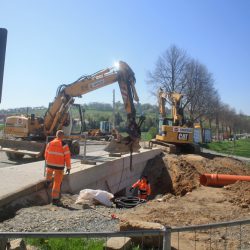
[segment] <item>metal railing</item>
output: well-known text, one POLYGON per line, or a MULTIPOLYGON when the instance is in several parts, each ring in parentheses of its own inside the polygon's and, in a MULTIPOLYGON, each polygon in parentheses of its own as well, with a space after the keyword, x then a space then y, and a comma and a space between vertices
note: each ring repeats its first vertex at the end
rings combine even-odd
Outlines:
POLYGON ((182 238, 189 239, 189 243, 188 249, 244 249, 250 249, 250 219, 242 220, 216 223, 201 225, 171 228, 172 244, 177 249, 187 249, 187 245, 181 246, 182 238), (188 235, 185 235, 186 232, 192 232, 188 235), (175 233, 177 233, 177 237, 173 237, 175 233), (221 232, 220 229, 224 229, 221 232), (182 233, 182 236, 179 234, 182 233))
POLYGON ((111 232, 0 232, 0 241, 4 238, 59 238, 85 238, 90 239, 103 238, 107 240, 112 237, 130 237, 134 240, 136 239, 137 249, 148 249, 148 243, 152 245, 149 249, 156 249, 171 250, 171 245, 175 249, 211 249, 250 249, 250 219, 242 220, 193 226, 179 227, 165 227, 161 230, 143 230, 111 232), (154 239, 154 244, 152 240, 152 239, 154 239))

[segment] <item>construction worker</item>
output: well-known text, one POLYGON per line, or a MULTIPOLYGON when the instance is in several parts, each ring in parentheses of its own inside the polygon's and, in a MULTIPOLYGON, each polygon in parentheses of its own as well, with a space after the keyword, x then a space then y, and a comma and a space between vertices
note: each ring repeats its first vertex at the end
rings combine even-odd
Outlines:
POLYGON ((65 173, 69 174, 70 173, 71 165, 71 157, 70 153, 69 146, 63 141, 64 133, 61 129, 56 132, 56 138, 47 144, 45 152, 46 172, 46 184, 47 188, 52 182, 54 176, 54 180, 52 190, 52 204, 55 205, 60 206, 64 205, 60 202, 60 193, 61 185, 63 178, 65 163, 67 168, 65 173))
POLYGON ((148 179, 146 175, 143 175, 141 179, 140 179, 135 183, 134 183, 130 189, 131 192, 136 188, 138 187, 138 198, 142 199, 147 200, 149 195, 151 194, 151 189, 148 179))

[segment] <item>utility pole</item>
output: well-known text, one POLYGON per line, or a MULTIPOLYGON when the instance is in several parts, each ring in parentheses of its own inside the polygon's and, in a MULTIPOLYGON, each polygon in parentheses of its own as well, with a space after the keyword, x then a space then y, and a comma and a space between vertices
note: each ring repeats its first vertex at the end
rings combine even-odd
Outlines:
POLYGON ((113 123, 112 126, 113 124, 113 129, 115 129, 115 89, 113 89, 113 123))

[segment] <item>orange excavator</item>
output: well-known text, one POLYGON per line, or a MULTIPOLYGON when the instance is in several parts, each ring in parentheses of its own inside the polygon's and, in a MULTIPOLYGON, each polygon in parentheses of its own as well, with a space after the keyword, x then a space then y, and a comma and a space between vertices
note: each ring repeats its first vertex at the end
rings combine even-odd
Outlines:
POLYGON ((113 83, 118 82, 127 115, 127 130, 128 136, 109 142, 115 146, 107 148, 106 151, 113 153, 112 148, 120 149, 120 153, 136 151, 139 147, 139 141, 141 134, 140 128, 143 121, 141 116, 137 124, 136 110, 133 101, 139 101, 135 86, 136 79, 134 73, 127 63, 120 61, 118 67, 112 67, 101 70, 91 75, 83 76, 71 84, 59 86, 54 100, 49 106, 44 117, 37 117, 33 114, 29 116, 11 116, 6 119, 4 131, 4 138, 0 140, 0 150, 5 151, 7 155, 10 159, 20 159, 25 155, 29 155, 33 157, 39 157, 43 155, 46 142, 55 135, 57 130, 63 129, 72 154, 77 155, 80 151, 79 139, 82 138, 83 132, 81 106, 74 104, 75 97, 80 97, 85 94, 113 83), (71 112, 73 105, 78 109, 80 119, 73 119, 71 112))

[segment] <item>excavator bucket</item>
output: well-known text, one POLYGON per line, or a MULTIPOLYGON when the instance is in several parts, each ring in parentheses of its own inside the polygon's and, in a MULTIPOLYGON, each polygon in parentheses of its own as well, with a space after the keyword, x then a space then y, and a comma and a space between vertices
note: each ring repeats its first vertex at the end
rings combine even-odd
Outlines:
POLYGON ((134 152, 139 152, 140 147, 141 148, 139 144, 139 139, 131 140, 130 136, 119 139, 113 139, 107 146, 107 147, 103 150, 112 154, 119 153, 124 154, 134 152))
POLYGON ((7 155, 10 159, 19 159, 23 156, 25 155, 29 155, 33 157, 38 158, 42 156, 44 152, 45 147, 45 143, 42 143, 34 141, 22 141, 7 139, 0 139, 0 151, 5 151, 7 155))

